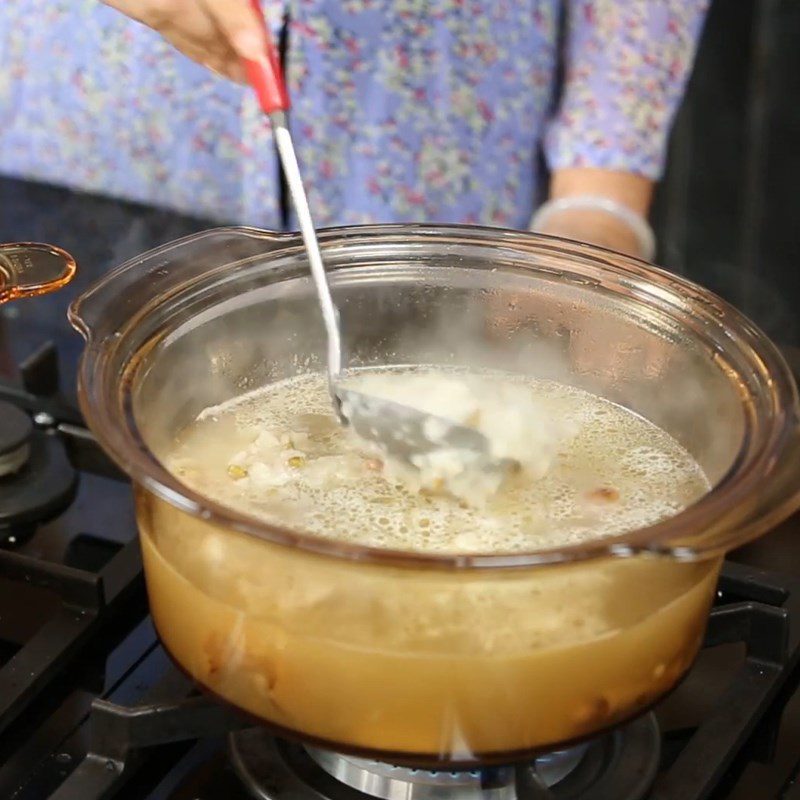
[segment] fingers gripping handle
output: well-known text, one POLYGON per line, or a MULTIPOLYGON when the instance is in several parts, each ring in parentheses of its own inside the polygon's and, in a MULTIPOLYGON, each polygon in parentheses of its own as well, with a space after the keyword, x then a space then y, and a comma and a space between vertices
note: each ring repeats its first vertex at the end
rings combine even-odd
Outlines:
POLYGON ((268 115, 278 111, 287 112, 290 105, 278 52, 264 17, 259 0, 250 0, 252 9, 257 15, 261 23, 266 45, 265 58, 259 61, 249 60, 244 61, 245 68, 248 81, 253 88, 263 111, 268 115))

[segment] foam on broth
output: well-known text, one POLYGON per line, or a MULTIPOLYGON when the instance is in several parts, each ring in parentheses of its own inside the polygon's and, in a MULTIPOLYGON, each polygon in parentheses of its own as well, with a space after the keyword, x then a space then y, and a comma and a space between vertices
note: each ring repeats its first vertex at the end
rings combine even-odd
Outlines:
POLYGON ((264 520, 334 539, 376 547, 423 552, 456 553, 516 552, 555 547, 618 534, 656 522, 685 508, 710 489, 708 482, 697 462, 667 433, 633 413, 595 395, 557 383, 506 375, 481 375, 480 379, 525 386, 542 411, 540 425, 557 424, 565 434, 545 475, 521 475, 483 503, 472 506, 447 494, 418 493, 388 477, 374 458, 334 420, 324 375, 311 373, 280 381, 207 411, 183 432, 169 453, 163 454, 166 465, 193 489, 224 504, 264 520))

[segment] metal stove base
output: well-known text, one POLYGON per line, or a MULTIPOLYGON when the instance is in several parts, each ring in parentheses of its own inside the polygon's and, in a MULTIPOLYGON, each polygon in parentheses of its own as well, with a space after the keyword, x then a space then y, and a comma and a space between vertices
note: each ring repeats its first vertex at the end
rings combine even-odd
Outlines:
POLYGON ((460 772, 411 769, 304 747, 278 739, 261 728, 253 728, 232 733, 229 738, 231 760, 238 775, 253 797, 259 800, 363 800, 364 795, 382 800, 644 800, 655 779, 660 759, 660 734, 654 715, 650 713, 606 735, 579 746, 540 757, 532 763, 460 772))

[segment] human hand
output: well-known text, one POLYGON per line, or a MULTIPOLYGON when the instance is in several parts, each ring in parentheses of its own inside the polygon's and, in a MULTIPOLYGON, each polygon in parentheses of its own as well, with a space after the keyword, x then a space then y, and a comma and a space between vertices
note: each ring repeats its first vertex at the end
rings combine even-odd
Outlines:
POLYGON ((243 83, 246 77, 241 59, 258 60, 263 58, 265 50, 264 32, 259 18, 247 0, 103 0, 106 4, 157 31, 174 46, 190 58, 217 73, 243 83))

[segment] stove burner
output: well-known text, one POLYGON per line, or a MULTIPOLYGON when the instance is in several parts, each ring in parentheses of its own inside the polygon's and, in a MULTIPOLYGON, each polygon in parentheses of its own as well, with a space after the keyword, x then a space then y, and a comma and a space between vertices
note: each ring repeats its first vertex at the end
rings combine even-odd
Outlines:
POLYGON ((77 473, 68 460, 63 443, 48 430, 36 430, 27 414, 5 401, 0 401, 0 547, 16 546, 31 535, 38 524, 48 521, 63 511, 74 498, 77 485, 77 473))
MULTIPOLYGON (((467 771, 440 771, 399 767, 380 762, 364 760, 315 749, 307 748, 308 755, 329 774, 342 783, 365 794, 385 800, 404 798, 420 800, 431 800, 441 797, 445 793, 453 797, 461 797, 468 794, 479 794, 486 800, 514 800, 514 767, 467 771)), ((568 763, 567 769, 575 767, 580 758, 580 754, 564 751, 568 763)))
POLYGON ((0 402, 0 478, 10 475, 19 471, 29 458, 30 452, 30 447, 29 443, 33 430, 32 422, 26 414, 8 402, 0 402))
POLYGON ((254 798, 268 800, 357 800, 365 795, 383 800, 479 800, 643 800, 655 780, 660 758, 660 734, 653 714, 647 714, 621 728, 588 743, 542 756, 530 764, 455 772, 405 768, 304 747, 277 739, 258 727, 230 734, 231 758, 236 771, 254 798))

